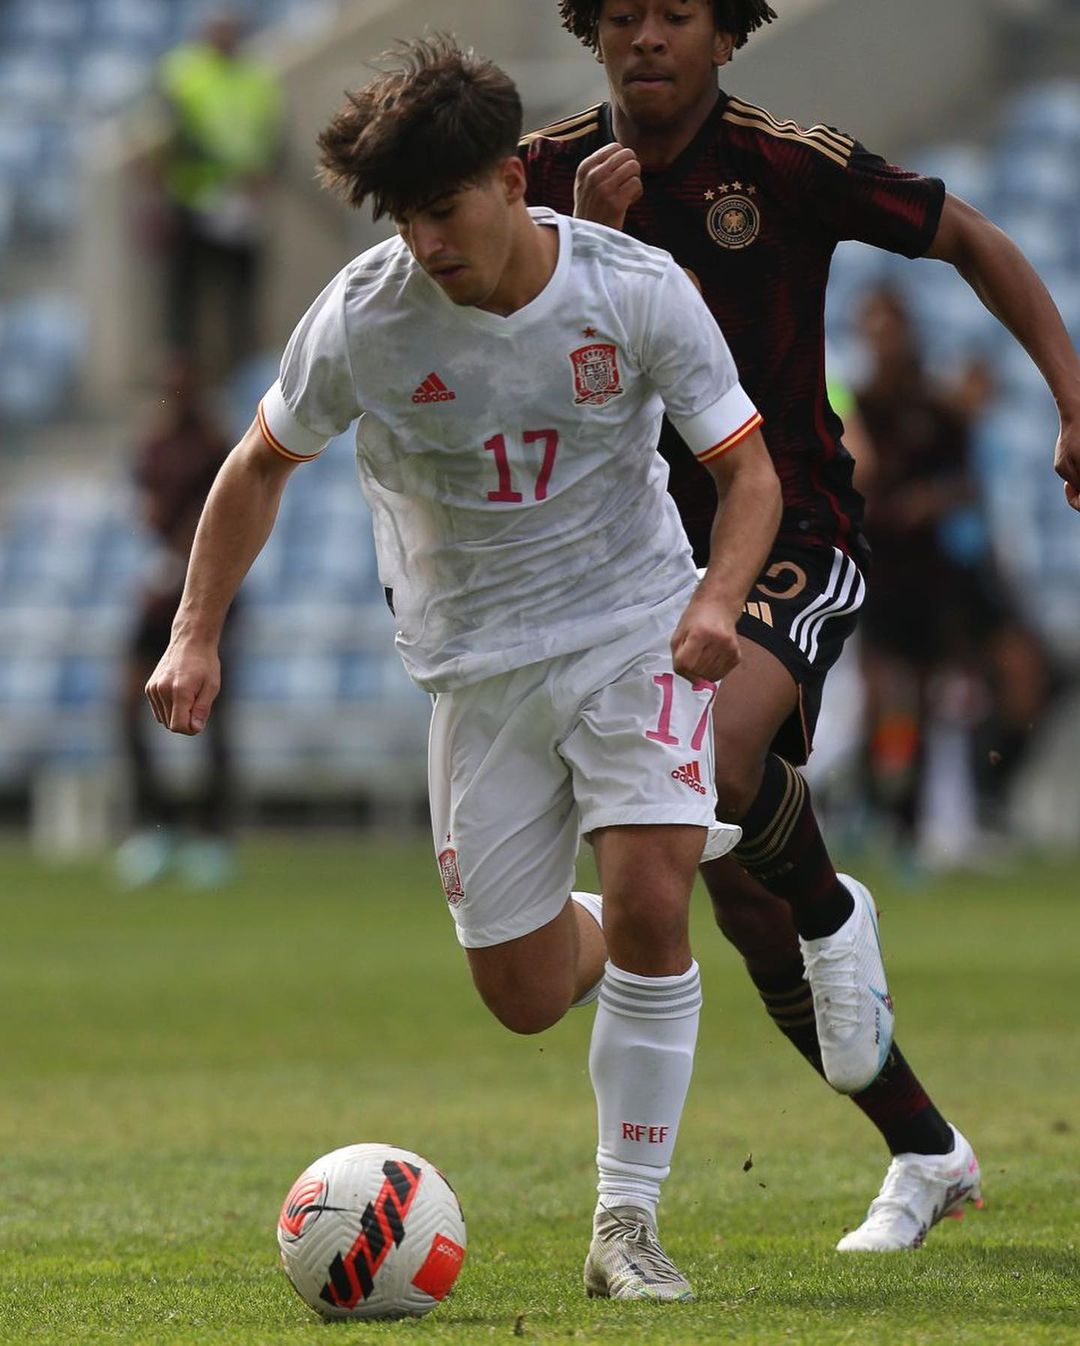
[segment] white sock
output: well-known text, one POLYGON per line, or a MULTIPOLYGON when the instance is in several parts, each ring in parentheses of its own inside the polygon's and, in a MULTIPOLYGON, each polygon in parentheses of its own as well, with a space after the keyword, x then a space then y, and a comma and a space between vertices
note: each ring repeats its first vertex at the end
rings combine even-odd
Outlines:
MULTIPOLYGON (((571 899, 587 912, 595 921, 599 927, 603 930, 602 907, 602 900, 599 895, 582 891, 572 891, 570 895, 571 899)), ((602 977, 579 998, 571 1003, 571 1008, 581 1007, 590 1004, 598 998, 603 981, 602 977)))
POLYGON ((697 962, 679 976, 644 977, 618 969, 609 960, 603 978, 591 1041, 589 1065, 598 1111, 598 1207, 633 1206, 644 1210, 654 1221, 662 1181, 667 1177, 692 1072, 701 1003, 700 977, 697 962))

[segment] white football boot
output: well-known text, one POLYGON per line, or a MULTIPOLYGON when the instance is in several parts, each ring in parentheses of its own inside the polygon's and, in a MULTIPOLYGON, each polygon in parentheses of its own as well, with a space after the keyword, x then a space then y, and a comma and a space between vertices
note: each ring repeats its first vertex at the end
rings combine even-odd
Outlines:
POLYGON ((944 1155, 899 1154, 893 1158, 878 1195, 870 1205, 866 1219, 860 1226, 839 1240, 836 1250, 844 1252, 888 1252, 920 1248, 931 1228, 945 1217, 962 1218, 964 1204, 969 1201, 982 1208, 980 1167, 974 1151, 963 1135, 950 1125, 954 1138, 954 1150, 944 1155))
POLYGON ((817 1033, 825 1076, 831 1086, 841 1093, 856 1094, 868 1086, 879 1074, 891 1049, 894 1023, 893 1004, 888 991, 879 940, 876 905, 866 886, 848 875, 837 876, 854 897, 854 911, 842 927, 831 936, 810 940, 798 939, 814 1004, 817 1033))
POLYGON ((692 1288, 664 1251, 658 1239, 655 1226, 646 1211, 625 1205, 614 1209, 598 1209, 594 1217, 594 1231, 584 1269, 584 1285, 589 1298, 687 1302, 693 1299, 692 1288))

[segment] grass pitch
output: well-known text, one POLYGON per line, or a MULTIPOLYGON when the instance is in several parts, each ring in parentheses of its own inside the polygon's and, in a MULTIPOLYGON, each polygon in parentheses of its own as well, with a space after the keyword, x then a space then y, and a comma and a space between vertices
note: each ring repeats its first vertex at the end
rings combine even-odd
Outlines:
POLYGON ((698 1291, 696 1304, 664 1307, 585 1301, 579 1285, 592 1205, 594 1126, 585 1057, 591 1014, 579 1011, 542 1038, 517 1039, 491 1021, 472 992, 425 844, 269 840, 245 848, 241 882, 215 896, 165 886, 135 895, 115 892, 99 867, 43 869, 12 845, 0 852, 0 1342, 64 1346, 363 1342, 788 1343, 1080 1343, 1077 956, 1080 922, 1075 866, 1039 866, 992 879, 941 880, 901 892, 873 874, 899 1019, 898 1038, 926 1085, 981 1152, 988 1208, 936 1230, 921 1253, 878 1257, 835 1255, 835 1238, 860 1220, 888 1161, 876 1135, 852 1105, 832 1094, 770 1027, 733 954, 712 928, 703 895, 696 900, 695 943, 707 992, 696 1074, 662 1214, 665 1242, 698 1291), (275 1219, 286 1189, 309 1160, 338 1145, 372 1138, 409 1146, 437 1162, 458 1188, 469 1224, 469 1256, 453 1297, 421 1322, 322 1326, 294 1295, 276 1266, 275 1219))

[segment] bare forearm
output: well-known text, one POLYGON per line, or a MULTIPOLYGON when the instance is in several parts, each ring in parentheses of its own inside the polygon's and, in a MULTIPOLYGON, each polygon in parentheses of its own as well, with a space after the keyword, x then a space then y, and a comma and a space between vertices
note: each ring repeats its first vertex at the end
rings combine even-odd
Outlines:
POLYGON ((741 612, 748 593, 761 572, 774 540, 781 515, 781 496, 779 483, 770 465, 767 469, 738 473, 730 479, 719 502, 710 537, 710 560, 700 587, 710 602, 716 602, 735 618, 741 612))
POLYGON ((736 626, 750 588, 759 575, 774 540, 781 513, 781 488, 760 432, 755 431, 716 463, 707 464, 717 486, 719 505, 711 533, 709 565, 672 637, 675 670, 685 677, 715 681, 726 675, 739 662, 740 650, 736 626))
POLYGON ((228 610, 245 575, 263 547, 275 521, 287 473, 264 455, 251 452, 246 440, 227 459, 213 485, 196 530, 184 591, 173 625, 173 638, 216 644, 228 610))

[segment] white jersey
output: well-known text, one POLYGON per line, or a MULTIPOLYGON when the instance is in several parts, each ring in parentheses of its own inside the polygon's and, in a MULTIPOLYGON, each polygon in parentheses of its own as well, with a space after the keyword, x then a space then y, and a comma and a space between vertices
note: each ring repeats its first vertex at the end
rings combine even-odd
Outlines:
POLYGON ((412 680, 427 690, 447 690, 535 662, 616 639, 693 584, 695 574, 683 527, 666 489, 667 469, 655 448, 664 409, 698 458, 706 461, 737 442, 761 421, 741 387, 727 346, 693 284, 668 254, 604 227, 533 208, 532 217, 559 230, 558 264, 543 292, 508 317, 453 303, 396 238, 371 248, 344 268, 299 323, 285 351, 279 377, 260 405, 259 420, 268 443, 291 458, 311 458, 357 417, 358 471, 373 517, 380 578, 393 592, 398 648, 412 680))

